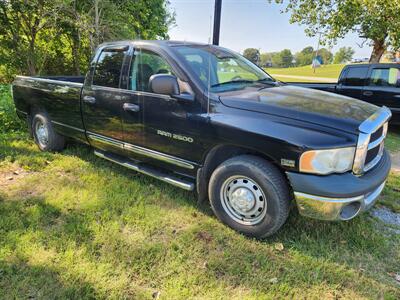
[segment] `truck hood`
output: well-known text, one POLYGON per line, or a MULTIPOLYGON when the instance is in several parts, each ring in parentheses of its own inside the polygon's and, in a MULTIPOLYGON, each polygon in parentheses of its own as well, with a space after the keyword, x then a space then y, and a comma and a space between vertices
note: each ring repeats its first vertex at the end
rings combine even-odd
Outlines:
POLYGON ((253 86, 239 90, 219 93, 219 97, 222 103, 228 107, 270 114, 282 117, 294 119, 342 130, 351 133, 357 133, 359 125, 379 109, 377 106, 352 98, 336 94, 294 86, 288 85, 280 85, 268 88, 262 88, 253 86))

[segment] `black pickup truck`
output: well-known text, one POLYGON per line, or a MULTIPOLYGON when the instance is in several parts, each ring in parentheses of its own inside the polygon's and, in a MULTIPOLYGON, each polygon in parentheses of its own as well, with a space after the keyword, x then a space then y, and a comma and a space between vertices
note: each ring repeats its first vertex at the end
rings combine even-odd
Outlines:
POLYGON ((12 85, 13 95, 18 115, 26 120, 36 142, 41 150, 50 151, 63 150, 66 139, 74 139, 91 146, 97 156, 187 190, 197 190, 200 200, 208 199, 217 217, 227 225, 244 234, 261 238, 273 234, 285 223, 292 203, 296 202, 300 214, 324 220, 348 220, 371 207, 376 201, 383 188, 391 166, 389 155, 384 148, 384 142, 391 114, 390 110, 336 94, 282 84, 241 56, 227 49, 215 46, 183 42, 161 41, 127 41, 102 44, 98 49, 86 77, 17 77, 12 85))
POLYGON ((393 124, 400 124, 400 64, 393 63, 387 64, 360 64, 346 65, 341 72, 337 83, 289 83, 293 85, 321 90, 340 94, 358 99, 380 106, 385 106, 389 108, 393 115, 391 122, 393 124))

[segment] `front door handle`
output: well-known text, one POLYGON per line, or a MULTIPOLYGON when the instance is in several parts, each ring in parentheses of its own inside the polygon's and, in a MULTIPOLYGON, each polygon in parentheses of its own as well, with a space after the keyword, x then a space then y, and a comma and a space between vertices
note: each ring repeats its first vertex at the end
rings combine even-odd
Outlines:
POLYGON ((398 94, 393 97, 397 98, 400 98, 400 94, 398 94))
POLYGON ((365 96, 372 96, 373 94, 373 92, 371 91, 364 91, 363 94, 365 96))
POLYGON ((91 96, 84 96, 83 101, 89 104, 95 104, 96 102, 96 98, 91 96))
POLYGON ((125 111, 138 112, 140 111, 140 106, 135 104, 129 103, 124 103, 123 106, 123 108, 125 111))

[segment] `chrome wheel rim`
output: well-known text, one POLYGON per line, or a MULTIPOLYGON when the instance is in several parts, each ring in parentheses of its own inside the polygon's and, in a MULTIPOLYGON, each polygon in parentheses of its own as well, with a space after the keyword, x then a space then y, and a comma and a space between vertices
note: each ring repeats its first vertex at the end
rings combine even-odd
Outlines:
POLYGON ((267 208, 266 198, 264 193, 258 184, 253 180, 244 176, 232 176, 225 180, 223 184, 222 183, 221 194, 222 205, 225 211, 232 219, 241 224, 246 225, 256 225, 262 221, 266 214, 267 208))
POLYGON ((48 131, 47 127, 42 121, 38 120, 35 125, 35 133, 37 140, 40 145, 40 146, 45 147, 48 143, 48 131))

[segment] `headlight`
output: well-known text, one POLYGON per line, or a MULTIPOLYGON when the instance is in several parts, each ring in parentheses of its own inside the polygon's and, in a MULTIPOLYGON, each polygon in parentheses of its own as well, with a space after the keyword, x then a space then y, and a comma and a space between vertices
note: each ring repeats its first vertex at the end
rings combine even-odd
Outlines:
POLYGON ((300 171, 309 173, 320 174, 324 175, 332 173, 343 173, 348 171, 352 169, 353 162, 355 153, 355 147, 349 147, 345 148, 342 148, 326 150, 317 150, 307 151, 302 154, 300 158, 300 171))

